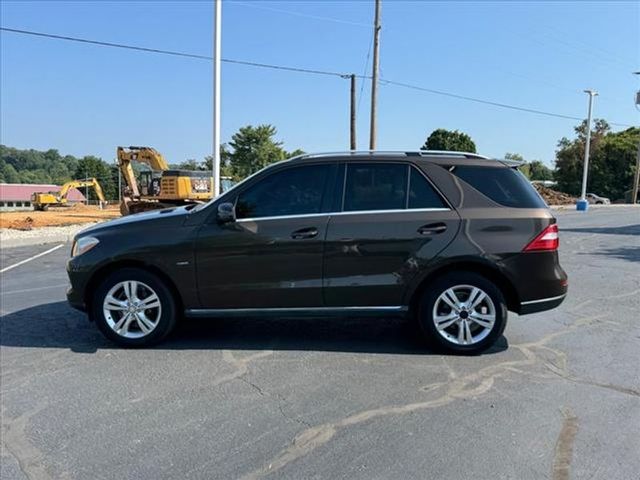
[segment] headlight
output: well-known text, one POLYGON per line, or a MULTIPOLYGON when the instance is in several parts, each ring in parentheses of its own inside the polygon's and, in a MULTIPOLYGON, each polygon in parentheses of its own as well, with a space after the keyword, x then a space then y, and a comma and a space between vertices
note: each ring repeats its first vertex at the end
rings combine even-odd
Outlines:
POLYGON ((98 245, 99 241, 96 237, 87 236, 85 237, 81 237, 75 240, 73 244, 72 251, 72 257, 75 257, 84 253, 88 251, 97 245, 98 245))

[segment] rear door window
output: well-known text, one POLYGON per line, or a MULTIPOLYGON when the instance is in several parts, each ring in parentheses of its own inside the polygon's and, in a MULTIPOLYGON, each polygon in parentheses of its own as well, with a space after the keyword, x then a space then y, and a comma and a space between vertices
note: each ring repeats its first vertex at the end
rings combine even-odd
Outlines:
POLYGON ((408 200, 408 209, 439 208, 447 208, 447 206, 442 199, 429 182, 419 171, 412 167, 409 170, 410 179, 408 184, 410 184, 408 200))
POLYGON ((452 173, 495 202, 507 207, 520 208, 547 208, 545 203, 523 174, 514 168, 506 167, 493 167, 458 165, 452 168, 452 173))
POLYGON ((347 164, 343 206, 343 211, 370 211, 404 209, 406 204, 408 168, 406 164, 360 163, 347 164))

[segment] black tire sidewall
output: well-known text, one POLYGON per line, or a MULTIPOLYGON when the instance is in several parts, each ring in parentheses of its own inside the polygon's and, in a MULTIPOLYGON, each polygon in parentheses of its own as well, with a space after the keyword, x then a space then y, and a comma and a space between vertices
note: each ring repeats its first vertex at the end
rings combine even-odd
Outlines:
POLYGON ((159 277, 144 270, 136 268, 123 268, 110 273, 100 284, 94 293, 91 306, 91 317, 103 334, 113 342, 126 347, 141 347, 156 344, 166 337, 171 331, 175 325, 177 316, 175 300, 171 291, 159 277), (129 280, 136 280, 146 284, 154 290, 160 299, 161 307, 161 314, 159 323, 149 335, 134 339, 122 337, 112 330, 105 319, 103 311, 103 302, 107 293, 115 284, 129 280))
POLYGON ((440 350, 447 352, 462 354, 478 354, 492 346, 503 333, 507 322, 507 307, 503 294, 495 284, 482 275, 472 272, 452 272, 443 276, 427 286, 420 299, 417 318, 420 327, 430 344, 440 350), (496 320, 493 328, 489 335, 481 341, 472 345, 457 345, 446 340, 437 330, 432 317, 433 307, 438 297, 447 289, 453 286, 462 284, 476 286, 489 295, 496 309, 496 320))

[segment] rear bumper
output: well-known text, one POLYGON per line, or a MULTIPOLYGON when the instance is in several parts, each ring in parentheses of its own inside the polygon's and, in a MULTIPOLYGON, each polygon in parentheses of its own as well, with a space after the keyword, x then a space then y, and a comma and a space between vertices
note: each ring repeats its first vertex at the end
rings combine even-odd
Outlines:
POLYGON ((517 301, 512 307, 515 312, 522 315, 548 310, 557 307, 563 302, 568 290, 568 278, 566 273, 560 265, 557 251, 526 252, 511 256, 502 262, 503 271, 511 281, 516 293, 517 301))
POLYGON ((564 294, 557 296, 525 301, 520 303, 520 309, 519 314, 522 315, 539 312, 555 308, 561 304, 566 297, 567 293, 565 292, 564 294))

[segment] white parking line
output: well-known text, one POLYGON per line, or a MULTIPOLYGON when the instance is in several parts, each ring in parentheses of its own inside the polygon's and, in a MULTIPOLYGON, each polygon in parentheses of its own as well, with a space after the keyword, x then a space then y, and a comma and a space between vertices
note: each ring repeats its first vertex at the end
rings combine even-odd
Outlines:
POLYGON ((64 246, 66 244, 60 244, 50 249, 31 257, 9 266, 4 268, 0 270, 0 274, 10 270, 29 262, 33 260, 48 254, 64 246))
POLYGON ((32 288, 24 289, 9 291, 4 291, 0 292, 0 295, 7 295, 14 294, 23 293, 53 289, 58 289, 62 290, 66 287, 65 286, 64 284, 57 284, 59 285, 54 285, 32 288))

